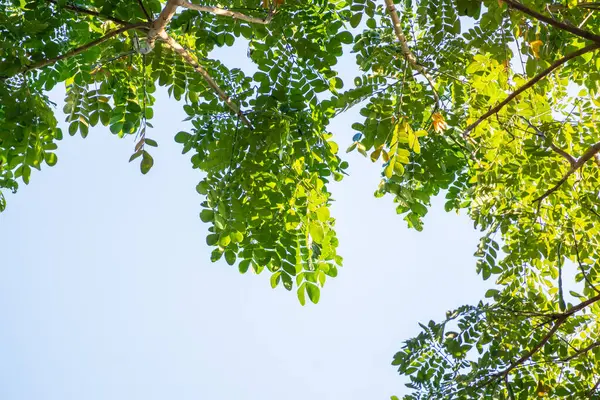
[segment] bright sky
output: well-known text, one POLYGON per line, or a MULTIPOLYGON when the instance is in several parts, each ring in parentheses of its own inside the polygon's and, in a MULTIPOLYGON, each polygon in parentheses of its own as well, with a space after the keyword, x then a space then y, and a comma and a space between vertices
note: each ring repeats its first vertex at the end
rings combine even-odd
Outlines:
MULTIPOLYGON (((207 226, 198 219, 201 198, 194 189, 201 176, 173 140, 174 133, 188 128, 181 106, 165 95, 159 97, 152 129, 147 135, 160 143, 154 152, 155 166, 146 177, 139 174, 139 162, 127 163, 135 145, 132 138, 120 140, 103 127, 92 129, 87 139, 65 137, 57 152, 59 161, 55 167, 33 172, 30 185, 22 185, 17 195, 7 195, 8 206, 0 221, 0 400, 162 399, 271 400, 386 399, 404 393, 404 383, 389 362, 404 340, 419 332, 417 322, 443 318, 446 310, 482 299, 487 286, 475 272, 474 252, 479 238, 467 217, 443 212, 443 199, 435 200, 422 234, 408 229, 389 198, 376 199, 372 196, 380 180, 380 169, 358 154, 342 155, 351 165, 349 177, 333 187, 335 202, 333 209, 345 264, 338 277, 327 281, 318 305, 299 306, 295 293, 269 287, 268 273, 242 275, 223 261, 212 265, 205 239, 207 226)), ((357 108, 337 119, 331 127, 342 150, 352 141, 351 123, 360 119, 357 108)), ((244 49, 226 49, 219 52, 227 66, 247 66, 244 49)), ((345 76, 354 76, 352 59, 340 61, 345 76)), ((62 97, 59 90, 52 97, 62 111, 62 97)))

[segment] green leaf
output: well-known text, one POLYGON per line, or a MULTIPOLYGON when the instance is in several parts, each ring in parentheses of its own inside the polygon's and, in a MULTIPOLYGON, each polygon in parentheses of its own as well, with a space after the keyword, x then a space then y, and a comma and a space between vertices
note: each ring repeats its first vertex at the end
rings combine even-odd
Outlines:
POLYGON ((152 139, 146 137, 145 140, 145 144, 146 144, 152 147, 158 147, 158 145, 156 141, 152 139))
POLYGON ((234 265, 236 261, 236 257, 235 253, 231 250, 230 251, 229 249, 224 252, 226 262, 230 265, 234 265))
POLYGON ((306 284, 306 291, 310 300, 315 304, 317 304, 319 300, 320 296, 320 288, 316 285, 309 282, 307 283, 306 284))
POLYGON ((300 303, 303 307, 306 303, 305 293, 306 291, 306 281, 299 286, 297 290, 297 295, 300 303))
POLYGON ((309 232, 314 242, 319 243, 319 244, 323 242, 324 236, 324 230, 320 223, 316 222, 311 222, 309 226, 309 232))
POLYGON ((52 167, 52 166, 56 165, 57 161, 57 157, 56 154, 48 152, 47 154, 46 152, 44 157, 47 164, 47 165, 52 167))
POLYGON ((281 277, 281 272, 279 271, 271 275, 270 282, 272 288, 276 288, 280 281, 281 277))
POLYGON ((207 245, 211 246, 215 246, 218 243, 219 239, 219 234, 210 234, 206 237, 206 241, 207 245))
POLYGON ((214 217, 214 211, 209 209, 205 209, 200 212, 200 219, 205 223, 213 221, 214 217))
POLYGON ((328 221, 330 217, 330 212, 328 208, 326 207, 320 207, 320 208, 316 210, 316 213, 318 220, 324 223, 328 221))
POLYGON ((183 131, 181 131, 176 134, 174 140, 176 141, 174 142, 180 143, 182 144, 188 142, 191 138, 193 136, 188 133, 183 131))
POLYGON ((143 174, 147 174, 152 167, 154 163, 154 161, 150 154, 144 150, 142 153, 143 153, 142 160, 140 165, 140 169, 142 173, 143 174))

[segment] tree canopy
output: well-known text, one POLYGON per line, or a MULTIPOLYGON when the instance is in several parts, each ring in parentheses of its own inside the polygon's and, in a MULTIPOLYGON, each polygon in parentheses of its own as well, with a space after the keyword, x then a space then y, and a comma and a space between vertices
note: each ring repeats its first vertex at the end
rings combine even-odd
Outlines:
MULTIPOLYGON (((381 180, 374 195, 394 197, 398 212, 410 227, 421 231, 432 196, 446 196, 445 210, 466 213, 483 234, 475 255, 478 274, 497 283, 480 303, 450 310, 442 320, 422 324, 422 333, 404 343, 391 362, 409 381, 407 399, 455 399, 600 398, 600 240, 600 141, 598 112, 600 105, 600 4, 586 1, 496 0, 294 0, 230 1, 142 0, 132 1, 1 0, 0 9, 0 188, 16 191, 20 181, 28 185, 32 170, 57 164, 56 143, 64 138, 47 92, 62 82, 66 88, 65 109, 69 135, 87 136, 89 128, 101 124, 119 137, 136 136, 132 157, 145 175, 153 166, 151 129, 157 86, 165 87, 189 115, 190 131, 172 133, 195 167, 206 174, 196 189, 202 197, 200 219, 210 225, 206 243, 214 248, 212 262, 223 258, 242 272, 267 270, 272 285, 295 291, 301 303, 317 302, 327 277, 336 277, 342 263, 331 213, 329 183, 343 178, 347 164, 327 127, 332 118, 356 106, 362 118, 352 125, 353 144, 346 151, 357 151, 381 167, 381 180), (231 45, 242 40, 259 71, 251 76, 209 57, 212 49, 231 45), (353 53, 361 73, 352 83, 340 80, 338 61, 345 51, 353 53)), ((0 211, 7 206, 0 191, 0 211)))

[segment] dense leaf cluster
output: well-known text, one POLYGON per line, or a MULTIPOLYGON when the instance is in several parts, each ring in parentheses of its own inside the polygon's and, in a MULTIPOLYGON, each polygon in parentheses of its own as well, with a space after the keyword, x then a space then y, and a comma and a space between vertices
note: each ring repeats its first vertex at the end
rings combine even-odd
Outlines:
MULTIPOLYGON (((203 197, 200 218, 211 225, 205 242, 214 248, 211 258, 258 273, 267 269, 273 287, 295 288, 300 302, 317 302, 327 277, 335 277, 341 265, 328 184, 343 177, 346 166, 327 127, 331 118, 354 107, 360 107, 350 148, 381 166, 381 180, 375 196, 392 195, 408 226, 421 230, 432 196, 444 195, 446 211, 465 211, 482 233, 476 268, 485 280, 493 277, 498 285, 487 293, 488 301, 448 312, 445 321, 429 323, 395 355, 393 363, 410 381, 406 399, 524 399, 536 396, 555 398, 594 398, 600 385, 600 276, 599 263, 600 196, 600 140, 598 118, 600 103, 600 10, 596 3, 571 0, 553 3, 539 0, 340 0, 214 1, 153 0, 131 1, 4 0, 0 2, 0 188, 16 191, 19 182, 29 183, 32 169, 56 164, 56 142, 64 138, 46 93, 61 82, 66 85, 65 111, 68 135, 87 135, 89 128, 101 124, 117 136, 137 135, 131 161, 138 159, 144 174, 155 164, 150 152, 157 143, 148 136, 158 86, 182 104, 192 127, 187 132, 173 133, 194 166, 206 174, 196 188, 203 197), (230 46, 242 39, 258 71, 252 77, 209 57, 215 47, 230 46), (335 68, 344 51, 353 53, 361 74, 345 86, 335 68)), ((6 206, 0 191, 0 211, 6 206)))

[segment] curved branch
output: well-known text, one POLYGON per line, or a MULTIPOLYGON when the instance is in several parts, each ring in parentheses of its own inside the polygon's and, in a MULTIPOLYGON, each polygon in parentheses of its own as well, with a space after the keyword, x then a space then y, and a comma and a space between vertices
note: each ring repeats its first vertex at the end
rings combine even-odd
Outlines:
POLYGON ((486 383, 486 385, 497 380, 499 378, 504 378, 514 369, 528 360, 544 346, 549 341, 559 328, 563 324, 567 321, 568 317, 598 301, 600 301, 600 294, 572 307, 561 315, 555 322, 553 326, 535 346, 517 360, 513 362, 504 370, 494 375, 492 379, 486 383))
POLYGON ((492 115, 497 113, 517 96, 533 86, 538 82, 547 76, 553 71, 572 59, 582 55, 596 50, 600 48, 600 43, 594 43, 567 55, 551 64, 548 68, 543 71, 512 93, 504 100, 477 119, 475 122, 470 125, 464 130, 463 135, 465 137, 480 124, 492 115))
POLYGON ((240 109, 238 105, 234 103, 231 99, 220 87, 213 79, 210 75, 196 60, 193 55, 165 32, 164 31, 158 35, 161 39, 177 53, 201 75, 207 83, 210 88, 222 99, 230 110, 239 117, 241 121, 251 129, 253 128, 251 123, 240 109))
POLYGON ((414 55, 408 46, 406 37, 401 28, 401 24, 397 10, 394 4, 394 0, 384 0, 387 7, 387 11, 391 18, 395 34, 400 43, 402 52, 404 57, 415 70, 425 77, 432 89, 437 107, 439 104, 439 96, 437 92, 433 78, 429 74, 423 66, 419 65, 414 55))
POLYGON ((595 34, 567 24, 556 20, 530 9, 524 5, 516 1, 512 0, 502 0, 506 3, 511 7, 520 11, 538 20, 549 24, 555 27, 569 32, 581 37, 592 41, 596 43, 600 44, 600 35, 595 34))
POLYGON ((567 172, 555 186, 548 190, 542 195, 535 199, 534 202, 540 202, 559 189, 569 177, 585 164, 589 160, 595 156, 600 150, 600 142, 598 142, 593 145, 589 147, 586 151, 567 172))
POLYGON ((105 15, 98 12, 81 7, 74 5, 69 4, 59 5, 59 2, 56 0, 45 0, 48 2, 57 5, 61 9, 66 9, 74 12, 88 15, 93 16, 111 21, 121 25, 129 25, 131 22, 124 21, 111 16, 105 15))
POLYGON ((270 12, 266 18, 260 18, 246 15, 242 13, 217 7, 198 5, 185 1, 180 5, 186 8, 202 12, 206 12, 214 14, 220 16, 225 16, 244 21, 251 23, 261 24, 265 25, 270 23, 275 13, 270 12))
POLYGON ((53 58, 42 60, 29 65, 25 66, 18 71, 13 76, 18 74, 27 72, 54 64, 59 61, 75 56, 84 52, 89 49, 98 45, 120 34, 129 30, 140 28, 149 26, 147 23, 138 23, 134 24, 130 24, 109 32, 103 36, 80 47, 74 49, 66 53, 53 58))

